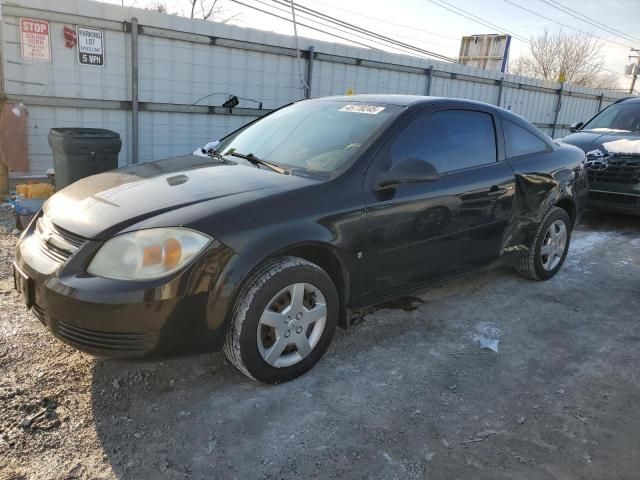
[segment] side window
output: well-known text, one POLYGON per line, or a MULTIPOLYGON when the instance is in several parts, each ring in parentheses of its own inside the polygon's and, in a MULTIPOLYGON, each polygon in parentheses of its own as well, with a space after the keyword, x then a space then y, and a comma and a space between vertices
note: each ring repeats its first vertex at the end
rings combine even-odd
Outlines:
POLYGON ((391 146, 391 155, 393 163, 407 157, 419 158, 430 162, 441 173, 496 162, 496 151, 495 129, 492 117, 486 113, 468 110, 445 110, 421 115, 415 119, 396 137, 391 146))
POLYGON ((523 128, 512 122, 507 120, 503 120, 503 125, 505 140, 506 153, 508 158, 510 158, 537 153, 541 153, 547 150, 547 144, 537 136, 523 128))

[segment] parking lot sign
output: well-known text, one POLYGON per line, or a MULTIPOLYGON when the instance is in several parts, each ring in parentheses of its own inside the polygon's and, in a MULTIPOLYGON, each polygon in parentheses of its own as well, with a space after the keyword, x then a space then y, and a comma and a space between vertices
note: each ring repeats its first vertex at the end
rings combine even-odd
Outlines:
POLYGON ((78 53, 78 60, 81 65, 87 65, 100 67, 104 66, 104 31, 100 29, 78 26, 76 26, 78 53))

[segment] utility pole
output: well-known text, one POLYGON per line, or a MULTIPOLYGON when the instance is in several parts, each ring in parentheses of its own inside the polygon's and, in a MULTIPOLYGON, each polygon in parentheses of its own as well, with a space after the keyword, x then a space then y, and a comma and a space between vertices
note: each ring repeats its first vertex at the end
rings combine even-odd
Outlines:
MULTIPOLYGON (((636 82, 638 75, 639 70, 640 72, 640 55, 632 55, 628 57, 629 59, 634 58, 638 59, 637 60, 635 72, 632 75, 631 83, 629 91, 629 94, 633 95, 634 91, 636 82)), ((640 49, 633 49, 632 47, 631 51, 633 52, 640 53, 640 49)))

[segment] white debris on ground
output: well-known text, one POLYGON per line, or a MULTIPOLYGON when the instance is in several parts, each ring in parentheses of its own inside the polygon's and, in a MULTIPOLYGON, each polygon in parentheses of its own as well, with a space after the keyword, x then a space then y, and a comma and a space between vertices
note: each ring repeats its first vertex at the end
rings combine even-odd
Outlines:
POLYGON ((480 349, 488 349, 498 353, 498 348, 499 340, 502 334, 501 329, 494 324, 486 322, 483 322, 476 325, 475 328, 476 332, 472 336, 472 340, 479 345, 480 349))
POLYGON ((619 139, 615 141, 603 143, 603 147, 610 153, 615 154, 635 154, 640 155, 640 140, 619 139))

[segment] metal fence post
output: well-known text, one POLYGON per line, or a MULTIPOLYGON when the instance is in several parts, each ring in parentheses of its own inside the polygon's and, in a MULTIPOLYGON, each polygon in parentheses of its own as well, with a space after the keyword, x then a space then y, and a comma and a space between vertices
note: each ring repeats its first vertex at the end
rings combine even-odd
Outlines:
POLYGON ((554 122, 553 121, 552 133, 551 137, 554 138, 555 136, 560 110, 561 110, 562 102, 563 83, 561 83, 559 88, 557 92, 558 94, 558 99, 555 111, 554 122))
POLYGON ((505 79, 504 77, 501 77, 499 84, 499 88, 498 93, 496 105, 499 107, 501 106, 505 79))
POLYGON ((597 113, 601 111, 602 110, 602 106, 604 98, 604 93, 601 93, 598 97, 599 100, 598 103, 597 113))
POLYGON ((138 124, 138 113, 139 109, 138 100, 138 19, 132 16, 131 23, 131 71, 132 101, 131 107, 132 115, 132 122, 131 137, 132 147, 131 162, 134 164, 138 163, 139 157, 138 124))
POLYGON ((307 99, 311 98, 312 83, 313 71, 313 66, 315 55, 315 51, 313 46, 309 46, 308 51, 308 57, 306 74, 306 78, 305 83, 306 81, 305 98, 307 99))
POLYGON ((427 77, 426 79, 425 94, 426 96, 430 96, 431 92, 431 88, 433 75, 433 65, 431 65, 425 72, 427 77))

